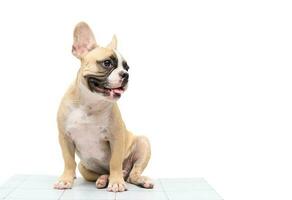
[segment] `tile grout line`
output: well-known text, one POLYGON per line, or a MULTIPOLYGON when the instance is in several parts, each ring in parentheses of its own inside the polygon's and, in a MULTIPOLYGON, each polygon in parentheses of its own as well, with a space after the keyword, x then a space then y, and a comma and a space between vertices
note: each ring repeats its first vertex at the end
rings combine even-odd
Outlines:
POLYGON ((165 195, 168 200, 170 200, 170 199, 165 189, 161 180, 159 178, 158 180, 159 182, 165 195))
POLYGON ((208 181, 204 179, 204 180, 209 186, 220 198, 220 200, 224 200, 224 198, 220 195, 219 194, 213 187, 213 186, 210 185, 208 181))
MULTIPOLYGON (((10 196, 8 195, 11 195, 14 191, 20 187, 20 185, 22 185, 28 178, 27 176, 25 179, 20 182, 22 183, 20 183, 9 192, 2 198, 4 199, 8 199, 6 198, 10 196)), ((7 181, 9 181, 8 179, 7 181)))
POLYGON ((63 190, 61 194, 60 195, 57 200, 61 200, 61 199, 64 194, 66 190, 63 190))

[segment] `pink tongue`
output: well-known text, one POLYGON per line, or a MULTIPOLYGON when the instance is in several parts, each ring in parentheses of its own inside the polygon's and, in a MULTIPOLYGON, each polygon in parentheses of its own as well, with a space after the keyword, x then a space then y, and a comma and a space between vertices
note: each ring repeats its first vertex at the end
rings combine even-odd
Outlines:
POLYGON ((118 94, 122 94, 123 92, 123 90, 121 89, 112 89, 113 92, 118 94))

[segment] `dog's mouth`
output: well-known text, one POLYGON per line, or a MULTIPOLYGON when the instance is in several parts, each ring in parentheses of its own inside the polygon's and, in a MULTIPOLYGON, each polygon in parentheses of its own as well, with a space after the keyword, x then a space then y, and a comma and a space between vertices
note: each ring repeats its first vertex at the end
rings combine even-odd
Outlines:
POLYGON ((119 98, 125 91, 127 87, 127 82, 123 83, 122 84, 120 87, 112 88, 106 86, 106 82, 97 78, 94 76, 88 76, 84 77, 87 79, 88 86, 92 93, 93 92, 100 93, 104 95, 105 96, 107 96, 115 98, 119 98))

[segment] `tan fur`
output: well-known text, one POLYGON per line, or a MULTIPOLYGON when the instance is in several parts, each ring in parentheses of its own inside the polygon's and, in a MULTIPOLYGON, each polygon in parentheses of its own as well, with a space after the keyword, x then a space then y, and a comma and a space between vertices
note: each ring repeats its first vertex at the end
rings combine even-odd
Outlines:
MULTIPOLYGON (((151 155, 150 144, 147 138, 142 136, 135 136, 127 130, 116 102, 100 95, 94 93, 88 90, 84 76, 90 74, 97 74, 103 70, 100 66, 96 65, 96 60, 101 60, 113 54, 117 44, 115 35, 112 41, 106 48, 100 47, 96 44, 93 34, 89 27, 86 23, 82 22, 76 26, 74 33, 74 41, 72 53, 81 60, 81 66, 78 72, 76 79, 65 94, 60 105, 57 116, 59 135, 59 141, 62 151, 64 162, 64 171, 55 185, 55 189, 64 189, 72 187, 75 176, 76 165, 75 158, 75 154, 80 155, 85 152, 91 157, 95 153, 91 151, 96 149, 100 151, 106 158, 101 155, 91 158, 95 161, 91 164, 89 159, 80 157, 81 161, 78 166, 81 175, 88 181, 96 181, 97 188, 104 188, 108 182, 108 190, 116 192, 126 190, 124 179, 125 178, 132 183, 147 188, 152 188, 153 184, 150 179, 141 175, 149 160, 151 155), (86 139, 87 134, 78 131, 87 131, 90 137, 98 136, 97 140, 99 143, 87 152, 82 142, 78 147, 80 139, 86 139), (81 114, 74 116, 74 111, 77 112, 76 109, 80 109, 81 114), (74 122, 75 117, 77 119, 85 118, 85 122, 78 121, 74 122)), ((90 138, 89 142, 93 141, 90 138)))

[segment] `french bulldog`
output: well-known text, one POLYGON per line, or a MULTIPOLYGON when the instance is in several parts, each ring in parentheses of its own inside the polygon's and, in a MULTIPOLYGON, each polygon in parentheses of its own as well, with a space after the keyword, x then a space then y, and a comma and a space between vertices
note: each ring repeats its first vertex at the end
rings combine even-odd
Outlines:
POLYGON ((127 190, 125 181, 146 188, 153 188, 154 184, 150 178, 141 175, 147 165, 151 155, 151 150, 149 140, 144 136, 136 136, 127 130, 118 107, 117 101, 126 90, 128 85, 129 77, 129 67, 126 61, 123 57, 117 50, 117 40, 114 35, 112 40, 106 47, 102 47, 97 44, 93 33, 88 25, 84 21, 76 25, 73 35, 74 39, 72 49, 72 54, 82 62, 76 78, 63 97, 58 111, 57 118, 59 134, 59 141, 61 148, 64 161, 64 169, 63 173, 54 185, 54 189, 65 189, 72 188, 75 177, 75 173, 77 165, 75 159, 75 153, 80 159, 78 166, 81 175, 88 181, 95 181, 97 188, 107 188, 108 191, 115 192, 121 192, 127 190))

